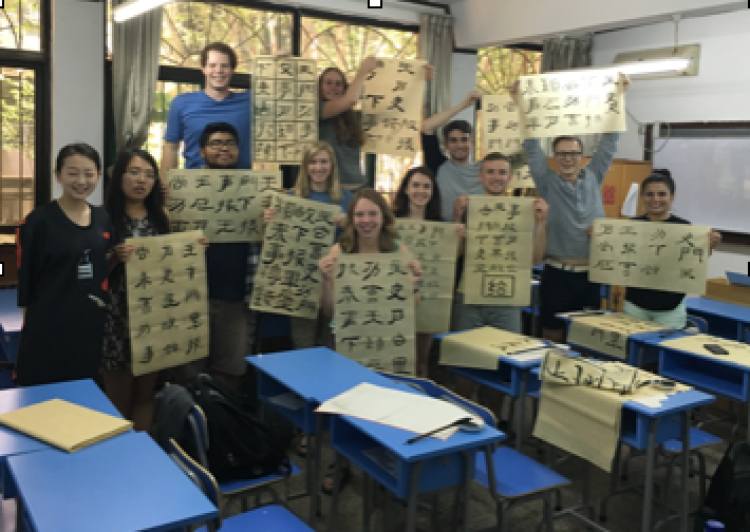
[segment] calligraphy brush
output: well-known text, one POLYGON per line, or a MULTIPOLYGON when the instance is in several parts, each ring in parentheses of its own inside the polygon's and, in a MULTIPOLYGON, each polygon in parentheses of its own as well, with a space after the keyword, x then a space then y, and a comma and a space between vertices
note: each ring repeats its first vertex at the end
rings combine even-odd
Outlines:
POLYGON ((440 427, 407 440, 406 444, 411 444, 416 442, 424 438, 452 427, 454 426, 463 424, 471 421, 472 417, 465 417, 457 420, 444 426, 440 427))

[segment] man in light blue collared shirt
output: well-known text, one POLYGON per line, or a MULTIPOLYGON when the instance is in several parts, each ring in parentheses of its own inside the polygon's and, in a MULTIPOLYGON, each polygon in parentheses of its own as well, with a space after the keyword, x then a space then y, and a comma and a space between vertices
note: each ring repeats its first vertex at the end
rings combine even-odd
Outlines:
MULTIPOLYGON (((527 154, 529 167, 539 195, 547 201, 549 208, 545 264, 540 287, 541 319, 544 338, 560 343, 564 341, 564 322, 556 318, 556 313, 583 309, 587 307, 600 308, 600 284, 588 282, 589 230, 595 219, 605 217, 601 193, 601 185, 615 155, 619 133, 605 133, 589 163, 583 167, 582 143, 579 138, 572 136, 557 137, 553 142, 554 157, 558 170, 551 169, 538 139, 527 139, 523 144, 527 154)), ((630 82, 625 74, 620 74, 620 82, 626 91, 630 82)), ((518 81, 509 91, 514 99, 518 99, 518 81)))

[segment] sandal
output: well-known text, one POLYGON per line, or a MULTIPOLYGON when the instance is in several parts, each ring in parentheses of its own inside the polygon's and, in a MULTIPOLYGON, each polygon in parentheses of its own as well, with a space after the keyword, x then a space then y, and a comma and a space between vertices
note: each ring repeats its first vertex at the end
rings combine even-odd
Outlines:
MULTIPOLYGON (((343 491, 350 480, 352 473, 350 464, 341 464, 340 468, 339 487, 339 492, 343 491)), ((329 496, 333 494, 333 486, 335 482, 334 474, 335 468, 335 464, 331 463, 328 468, 328 472, 324 475, 323 480, 327 479, 331 479, 332 488, 330 490, 321 483, 320 489, 321 493, 329 496)))

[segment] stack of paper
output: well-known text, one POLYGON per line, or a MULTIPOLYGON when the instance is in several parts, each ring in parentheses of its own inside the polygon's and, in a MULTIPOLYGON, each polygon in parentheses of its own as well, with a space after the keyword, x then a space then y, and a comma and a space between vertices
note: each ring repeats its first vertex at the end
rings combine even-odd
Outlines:
MULTIPOLYGON (((369 383, 362 383, 323 403, 315 412, 346 415, 380 423, 420 434, 431 431, 472 415, 461 407, 434 398, 377 386, 369 383)), ((457 428, 453 427, 434 434, 434 437, 445 440, 456 432, 457 428)))
POLYGON ((105 414, 58 399, 54 399, 5 413, 0 415, 0 424, 4 425, 69 452, 75 451, 95 443, 130 430, 132 426, 132 422, 105 414))

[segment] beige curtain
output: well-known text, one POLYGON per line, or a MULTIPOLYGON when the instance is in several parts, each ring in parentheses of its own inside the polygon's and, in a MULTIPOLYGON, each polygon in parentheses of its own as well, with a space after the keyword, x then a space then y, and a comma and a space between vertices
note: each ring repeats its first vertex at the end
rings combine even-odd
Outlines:
MULTIPOLYGON (((146 142, 158 78, 159 58, 162 29, 162 7, 148 11, 127 21, 114 24, 113 49, 113 103, 116 137, 116 149, 118 154, 126 149, 139 148, 146 142)), ((113 8, 122 3, 127 0, 113 0, 113 8)))
POLYGON ((428 117, 450 107, 450 85, 453 44, 453 17, 441 15, 422 14, 420 32, 418 42, 419 46, 418 57, 425 60, 435 68, 435 74, 432 82, 427 84, 425 95, 424 116, 428 117))
MULTIPOLYGON (((591 34, 578 37, 558 37, 544 40, 541 69, 541 73, 587 67, 591 65, 591 51, 593 38, 591 34)), ((580 135, 583 145, 583 151, 585 155, 592 155, 598 144, 600 135, 580 135)), ((552 152, 552 138, 542 141, 542 146, 549 156, 552 152)))

